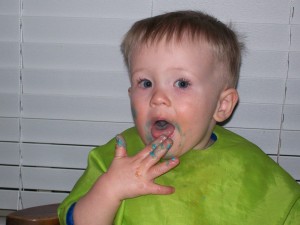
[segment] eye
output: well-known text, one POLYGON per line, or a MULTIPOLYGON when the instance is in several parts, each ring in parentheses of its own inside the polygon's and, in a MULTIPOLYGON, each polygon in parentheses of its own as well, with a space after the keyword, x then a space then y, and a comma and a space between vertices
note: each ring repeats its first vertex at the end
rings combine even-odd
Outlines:
POLYGON ((183 89, 186 88, 191 85, 189 81, 184 79, 180 79, 176 81, 175 84, 176 87, 183 88, 183 89))
POLYGON ((152 82, 150 80, 146 79, 141 79, 140 81, 139 79, 138 85, 143 88, 148 88, 152 87, 152 82))

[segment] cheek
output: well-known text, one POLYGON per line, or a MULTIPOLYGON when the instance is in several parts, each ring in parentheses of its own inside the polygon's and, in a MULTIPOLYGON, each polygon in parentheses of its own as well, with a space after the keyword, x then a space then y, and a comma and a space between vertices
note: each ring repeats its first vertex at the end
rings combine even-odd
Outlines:
POLYGON ((182 129, 180 125, 178 123, 174 123, 174 125, 179 134, 182 135, 183 133, 182 134, 182 129))
POLYGON ((212 113, 213 115, 214 109, 214 105, 215 99, 210 96, 204 96, 206 97, 193 98, 189 98, 194 100, 190 101, 186 104, 185 111, 186 112, 190 113, 189 114, 190 119, 203 120, 204 120, 211 116, 212 113))
POLYGON ((142 124, 144 132, 144 133, 146 144, 148 144, 153 141, 153 138, 151 132, 151 127, 152 125, 150 121, 147 121, 143 126, 142 124))
POLYGON ((149 122, 142 121, 140 120, 136 120, 135 123, 136 127, 138 130, 138 132, 142 139, 145 144, 149 144, 150 143, 154 140, 151 133, 151 122, 147 121, 149 122))
POLYGON ((135 121, 137 117, 137 112, 134 106, 131 104, 131 111, 134 122, 135 121))
POLYGON ((139 105, 139 100, 136 96, 132 90, 130 97, 130 104, 132 116, 133 120, 136 121, 138 117, 141 110, 139 109, 141 109, 139 105))
POLYGON ((151 122, 147 121, 146 115, 145 114, 146 112, 139 105, 137 101, 135 101, 133 102, 135 103, 131 102, 131 110, 133 119, 138 132, 142 139, 145 144, 148 144, 153 141, 153 139, 151 133, 151 122))

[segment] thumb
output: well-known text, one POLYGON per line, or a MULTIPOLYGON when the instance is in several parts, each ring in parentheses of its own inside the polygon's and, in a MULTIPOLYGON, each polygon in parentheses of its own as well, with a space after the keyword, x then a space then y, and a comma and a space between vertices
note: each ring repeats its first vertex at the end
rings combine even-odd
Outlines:
POLYGON ((121 135, 117 135, 116 138, 116 143, 115 154, 115 158, 122 158, 127 156, 126 147, 126 143, 124 139, 121 135))

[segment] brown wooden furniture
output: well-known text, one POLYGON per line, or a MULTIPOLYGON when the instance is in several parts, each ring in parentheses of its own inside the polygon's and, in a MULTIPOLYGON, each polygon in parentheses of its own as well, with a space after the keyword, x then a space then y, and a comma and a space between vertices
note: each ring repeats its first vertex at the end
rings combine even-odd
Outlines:
POLYGON ((57 209, 59 205, 60 204, 49 204, 51 205, 46 205, 34 207, 29 208, 14 212, 10 214, 6 217, 6 225, 59 225, 59 222, 57 214, 57 209))

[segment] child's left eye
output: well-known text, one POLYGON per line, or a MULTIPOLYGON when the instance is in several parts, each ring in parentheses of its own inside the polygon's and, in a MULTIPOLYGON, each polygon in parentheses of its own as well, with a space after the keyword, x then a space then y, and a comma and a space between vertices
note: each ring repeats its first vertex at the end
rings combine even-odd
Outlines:
POLYGON ((181 79, 175 82, 175 86, 181 88, 188 88, 186 87, 190 86, 190 82, 184 79, 181 79))

